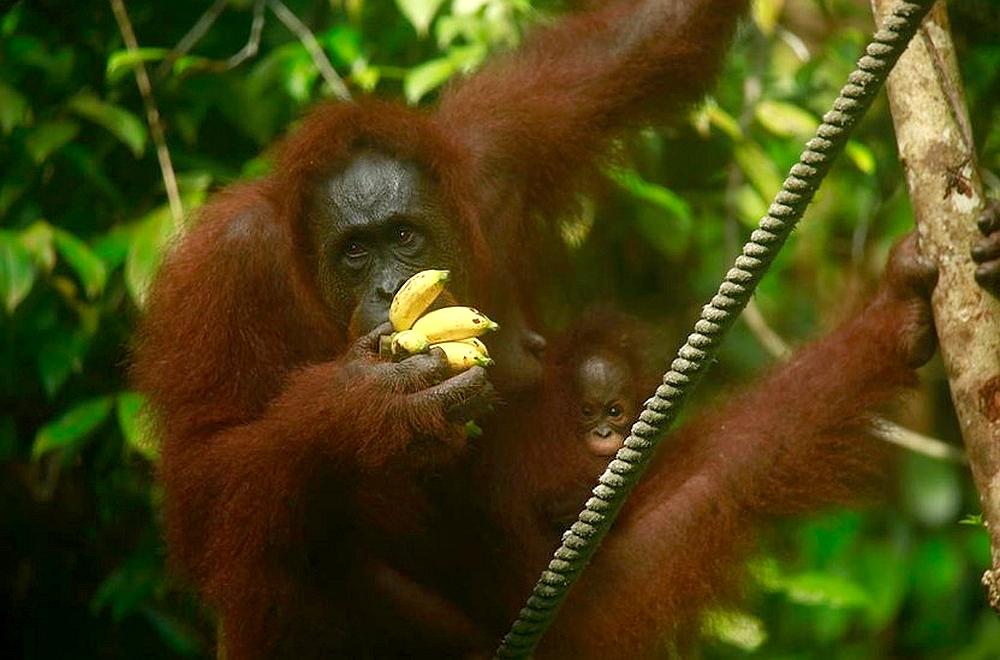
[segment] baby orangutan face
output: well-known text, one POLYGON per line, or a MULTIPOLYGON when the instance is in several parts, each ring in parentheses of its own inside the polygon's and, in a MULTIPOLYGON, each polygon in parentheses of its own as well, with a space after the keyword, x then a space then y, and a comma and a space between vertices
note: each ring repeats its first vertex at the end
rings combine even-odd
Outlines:
POLYGON ((620 356, 604 353, 597 353, 586 358, 579 363, 576 373, 576 385, 580 397, 581 429, 584 442, 591 453, 597 456, 610 457, 621 447, 636 411, 634 385, 628 364, 620 356))

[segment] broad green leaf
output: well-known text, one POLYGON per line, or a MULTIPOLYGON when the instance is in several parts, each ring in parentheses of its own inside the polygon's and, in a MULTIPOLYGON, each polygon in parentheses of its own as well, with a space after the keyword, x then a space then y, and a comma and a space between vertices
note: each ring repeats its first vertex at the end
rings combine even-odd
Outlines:
POLYGON ((784 5, 784 0, 754 0, 752 6, 752 17, 755 23, 764 35, 769 36, 773 34, 784 5))
POLYGON ((434 17, 442 5, 444 0, 396 0, 397 6, 403 14, 415 29, 420 36, 425 36, 434 17))
POLYGON ((120 621, 133 614, 146 602, 154 597, 162 578, 162 569, 158 564, 156 553, 136 551, 111 572, 97 588, 90 602, 90 611, 96 614, 109 609, 113 621, 120 621))
POLYGON ((708 100, 704 107, 710 124, 730 137, 733 141, 740 141, 743 137, 743 132, 737 120, 731 115, 724 110, 713 100, 708 100))
POLYGON ((72 373, 81 373, 83 368, 83 360, 88 348, 92 334, 88 329, 81 328, 71 332, 57 331, 43 342, 36 357, 38 373, 47 395, 51 400, 59 391, 72 373))
POLYGON ((26 99, 16 90, 0 81, 0 128, 4 135, 9 135, 14 128, 28 124, 31 119, 31 110, 26 99))
POLYGON ((914 591, 921 595, 927 602, 942 602, 954 597, 956 590, 961 588, 965 563, 960 548, 954 539, 942 534, 924 539, 914 551, 911 577, 914 591))
POLYGON ((858 169, 863 173, 867 175, 875 174, 876 162, 874 154, 868 147, 861 143, 854 140, 849 140, 845 147, 845 154, 858 169))
POLYGON ((471 44, 473 45, 452 48, 449 52, 449 57, 455 65, 458 71, 464 73, 468 73, 474 70, 480 66, 488 53, 486 47, 480 44, 471 44))
POLYGON ((163 48, 139 48, 134 51, 122 50, 112 52, 108 59, 106 67, 106 75, 109 81, 113 83, 118 81, 124 76, 131 73, 135 64, 139 62, 150 62, 162 60, 169 53, 169 49, 163 48))
POLYGON ((635 197, 662 210, 681 221, 683 225, 690 226, 693 222, 690 207, 686 201, 668 188, 645 180, 635 170, 616 168, 608 172, 614 182, 635 197))
POLYGON ((902 461, 901 489, 903 502, 912 514, 926 525, 937 526, 954 522, 961 512, 962 504, 962 484, 957 468, 951 464, 910 453, 902 461))
POLYGON ((116 225, 105 234, 97 238, 92 245, 92 250, 104 263, 109 272, 113 271, 124 263, 130 248, 136 228, 134 224, 116 225))
POLYGON ((375 89, 382 77, 382 70, 378 67, 371 65, 363 59, 355 60, 350 76, 352 82, 365 91, 370 91, 375 89))
POLYGON ((759 102, 754 109, 755 117, 758 123, 771 133, 783 137, 798 137, 802 138, 811 137, 820 123, 811 113, 800 107, 790 103, 766 99, 759 102))
POLYGON ((55 265, 56 255, 53 246, 53 238, 54 234, 52 226, 43 220, 38 220, 20 233, 20 242, 31 254, 35 264, 45 272, 50 272, 55 265))
POLYGON ((706 612, 702 618, 701 630, 703 635, 714 639, 747 652, 753 652, 763 645, 768 636, 763 622, 755 616, 741 611, 725 609, 713 609, 706 612))
POLYGON ((781 187, 782 181, 775 165, 759 145, 748 140, 740 141, 735 147, 733 154, 737 163, 746 177, 750 181, 762 198, 771 199, 781 187))
POLYGON ((784 577, 782 585, 782 590, 790 601, 801 604, 810 605, 823 605, 838 609, 864 607, 868 605, 868 594, 854 582, 841 576, 826 573, 814 572, 808 572, 784 577))
POLYGON ((31 455, 36 459, 49 452, 58 450, 67 453, 75 453, 83 443, 106 419, 110 413, 114 398, 105 396, 88 400, 73 407, 57 419, 41 427, 36 435, 31 455))
POLYGON ((693 226, 693 218, 688 204, 668 188, 645 180, 633 170, 619 168, 610 170, 608 174, 616 184, 636 198, 654 208, 639 208, 633 219, 637 228, 646 240, 663 253, 669 256, 675 256, 687 248, 693 226))
POLYGON ((908 560, 901 556, 899 544, 879 542, 873 540, 865 542, 858 560, 852 562, 869 597, 866 617, 873 630, 883 630, 897 615, 907 591, 907 577, 910 569, 908 560))
POLYGON ((173 613, 165 612, 145 604, 140 609, 141 614, 148 620, 152 627, 175 653, 182 657, 206 657, 201 636, 190 623, 182 620, 173 613))
POLYGON ((25 298, 31 290, 36 274, 31 255, 27 248, 20 242, 16 236, 6 231, 0 231, 0 295, 5 309, 8 314, 12 313, 25 298))
POLYGON ((164 249, 173 234, 173 222, 169 206, 165 205, 158 208, 146 216, 139 222, 125 262, 125 280, 127 289, 137 306, 143 307, 148 287, 160 264, 164 249))
POLYGON ((76 122, 69 120, 55 120, 38 124, 29 134, 25 142, 26 149, 36 163, 41 165, 50 155, 75 138, 79 131, 79 126, 76 122))
POLYGON ((327 51, 331 53, 335 62, 344 65, 350 66, 363 56, 361 45, 363 40, 357 29, 345 23, 336 25, 318 38, 327 51))
POLYGON ((65 230, 56 228, 54 234, 55 246, 59 253, 76 273, 86 293, 87 297, 92 299, 102 292, 107 280, 107 271, 103 262, 90 249, 83 241, 65 230))
POLYGON ((768 212, 767 204, 753 186, 746 184, 734 191, 731 202, 741 223, 748 228, 755 229, 761 218, 768 212))
POLYGON ((141 157, 144 152, 147 137, 146 128, 140 119, 128 110, 105 102, 89 92, 84 92, 72 98, 69 102, 69 107, 79 115, 94 122, 103 127, 128 147, 136 158, 141 157))
POLYGON ((407 100, 413 104, 419 102, 426 94, 442 85, 458 72, 458 66, 451 58, 445 57, 427 61, 409 70, 404 79, 404 93, 407 100))
POLYGON ((806 572, 794 574, 785 574, 773 558, 761 558, 749 563, 748 567, 753 579, 767 591, 784 593, 789 600, 796 603, 808 605, 822 605, 837 609, 864 607, 868 606, 869 598, 867 592, 855 582, 839 575, 819 572, 806 572))
POLYGON ((134 392, 121 392, 117 398, 116 410, 119 426, 129 448, 151 461, 156 461, 159 457, 159 451, 158 446, 144 415, 145 398, 141 394, 134 392))

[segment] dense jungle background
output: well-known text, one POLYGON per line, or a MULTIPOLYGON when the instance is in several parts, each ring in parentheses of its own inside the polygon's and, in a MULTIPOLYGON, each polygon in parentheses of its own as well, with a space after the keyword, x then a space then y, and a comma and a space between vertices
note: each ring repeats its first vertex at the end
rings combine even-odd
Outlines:
MULTIPOLYGON (((490 51, 514 47, 528 24, 549 19, 570 3, 505 0, 286 0, 291 17, 252 0, 127 2, 140 51, 128 52, 109 3, 37 0, 0 4, 0 622, 0 655, 8 657, 199 658, 213 653, 212 616, 166 574, 157 516, 156 441, 143 431, 141 397, 130 391, 126 376, 130 333, 142 311, 144 289, 176 227, 132 66, 141 60, 148 70, 187 218, 213 190, 268 170, 267 147, 313 102, 333 95, 328 61, 353 93, 401 96, 413 104, 430 104, 446 81, 476 68, 490 51), (188 52, 177 46, 206 10, 220 15, 188 52)), ((647 131, 622 146, 626 164, 609 165, 607 186, 563 227, 572 249, 574 276, 565 286, 553 322, 592 300, 608 300, 657 324, 664 354, 670 353, 759 217, 858 56, 873 24, 867 0, 757 0, 710 98, 668 128, 647 131)), ((986 607, 978 578, 990 560, 969 471, 961 462, 901 451, 884 500, 861 512, 835 511, 780 525, 766 536, 751 568, 746 606, 705 616, 704 657, 829 658, 909 657, 1000 658, 1000 620, 986 607)), ((699 398, 746 380, 774 361, 767 342, 801 343, 822 332, 871 291, 892 241, 913 225, 884 94, 870 112, 757 295, 755 325, 737 324, 699 398)), ((1000 1, 952 0, 949 8, 984 178, 995 195, 1000 188, 1000 1)), ((908 427, 961 446, 942 369, 938 360, 924 369, 923 386, 895 414, 908 427)))

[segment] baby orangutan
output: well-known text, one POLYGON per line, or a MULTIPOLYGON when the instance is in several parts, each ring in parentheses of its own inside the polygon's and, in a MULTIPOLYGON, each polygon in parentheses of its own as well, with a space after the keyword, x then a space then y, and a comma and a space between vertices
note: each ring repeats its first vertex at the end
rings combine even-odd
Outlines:
POLYGON ((602 308, 589 311, 566 331, 552 341, 546 364, 546 396, 551 406, 563 412, 554 419, 565 419, 546 433, 552 454, 557 457, 559 468, 554 468, 551 458, 547 462, 552 487, 536 490, 533 507, 547 528, 561 532, 574 521, 594 482, 623 443, 642 406, 643 396, 655 388, 658 376, 651 368, 655 362, 648 354, 650 343, 646 330, 636 319, 602 308))
POLYGON ((632 378, 632 370, 624 356, 602 350, 586 356, 576 368, 574 387, 580 403, 581 441, 593 456, 610 457, 621 447, 638 409, 638 385, 632 378))

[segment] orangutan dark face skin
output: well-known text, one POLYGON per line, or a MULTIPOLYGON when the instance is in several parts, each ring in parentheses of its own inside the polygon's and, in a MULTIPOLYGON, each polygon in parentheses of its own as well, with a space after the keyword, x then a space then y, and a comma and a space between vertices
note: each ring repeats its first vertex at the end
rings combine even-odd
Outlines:
POLYGON ((621 358, 612 354, 599 353, 586 357, 579 365, 576 374, 577 386, 580 397, 581 428, 584 443, 593 454, 599 456, 612 456, 622 445, 635 413, 634 407, 635 393, 628 364, 621 358))
MULTIPOLYGON (((409 277, 424 269, 446 269, 452 272, 448 287, 432 307, 457 304, 478 305, 470 290, 469 258, 432 180, 416 165, 373 152, 362 152, 342 170, 336 172, 318 186, 310 201, 309 219, 317 256, 316 271, 320 293, 331 309, 350 310, 347 319, 349 337, 361 337, 388 320, 389 306, 394 295, 409 277)), ((501 326, 501 332, 484 338, 497 364, 490 372, 491 380, 509 396, 532 389, 541 378, 541 357, 546 341, 529 327, 517 307, 503 306, 514 311, 504 317, 484 308, 501 326)))
POLYGON ((389 306, 394 294, 409 277, 424 269, 449 269, 453 276, 448 289, 459 298, 467 295, 467 278, 460 267, 461 251, 453 227, 428 178, 417 166, 367 151, 353 159, 345 169, 334 174, 318 186, 311 201, 310 221, 316 246, 318 283, 322 296, 333 309, 350 310, 349 327, 352 336, 363 335, 388 319, 389 306))

